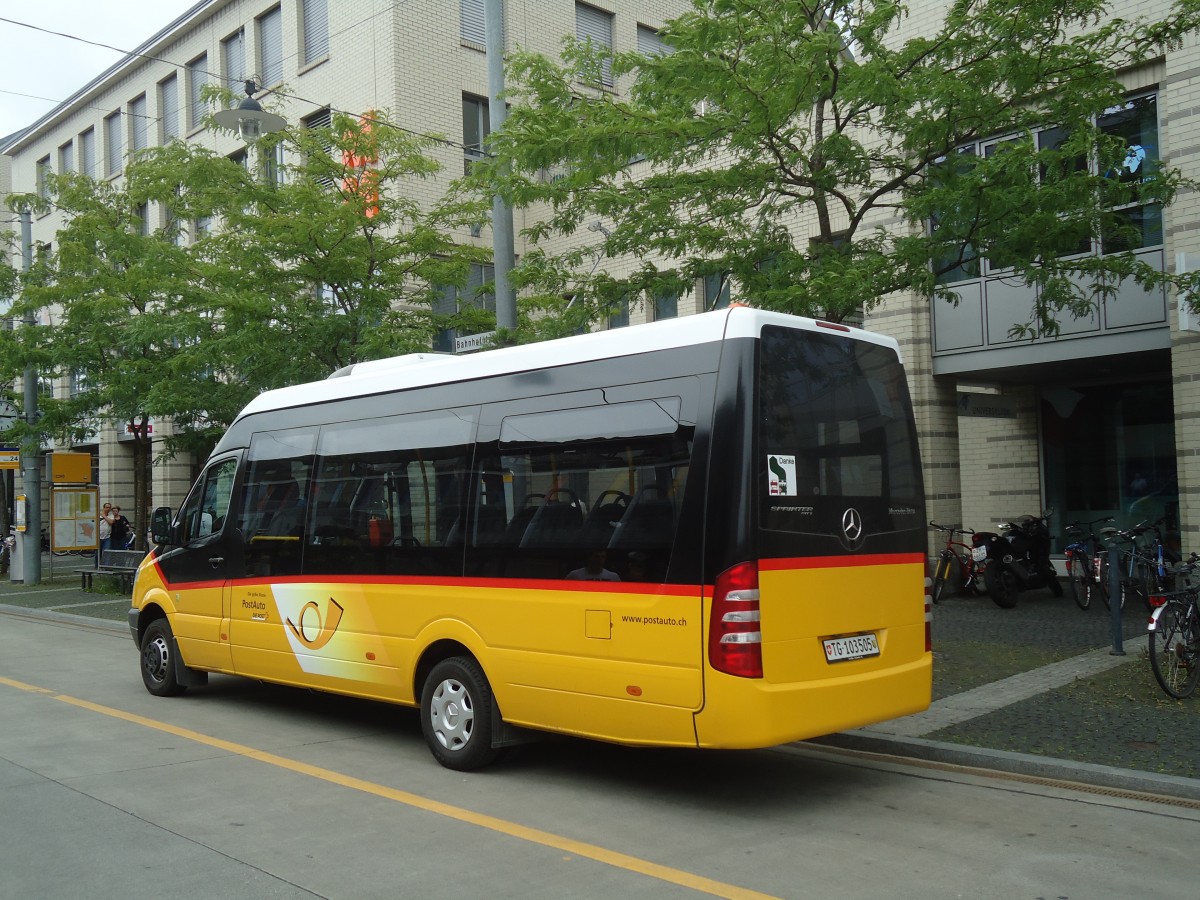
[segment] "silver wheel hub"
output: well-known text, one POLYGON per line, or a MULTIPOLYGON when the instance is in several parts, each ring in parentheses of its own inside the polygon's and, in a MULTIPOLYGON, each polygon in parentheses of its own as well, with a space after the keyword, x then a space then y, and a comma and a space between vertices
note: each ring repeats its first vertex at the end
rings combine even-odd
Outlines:
POLYGON ((430 713, 433 732, 441 746, 450 751, 456 751, 464 749, 470 741, 473 733, 474 715, 472 700, 465 686, 457 679, 446 679, 439 684, 432 694, 430 713))
POLYGON ((148 676, 156 683, 163 681, 167 673, 167 668, 170 663, 169 650, 166 638, 159 636, 147 644, 143 652, 143 667, 148 676))

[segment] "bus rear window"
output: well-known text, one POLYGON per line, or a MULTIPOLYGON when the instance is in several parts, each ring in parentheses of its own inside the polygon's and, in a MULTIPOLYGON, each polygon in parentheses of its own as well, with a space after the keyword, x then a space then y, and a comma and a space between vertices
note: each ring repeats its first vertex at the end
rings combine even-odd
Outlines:
POLYGON ((848 505, 861 511, 868 531, 891 531, 897 512, 909 519, 920 499, 920 476, 910 402, 902 366, 892 348, 844 336, 770 326, 763 328, 758 360, 759 405, 758 428, 761 526, 774 530, 827 533, 839 524, 848 505))

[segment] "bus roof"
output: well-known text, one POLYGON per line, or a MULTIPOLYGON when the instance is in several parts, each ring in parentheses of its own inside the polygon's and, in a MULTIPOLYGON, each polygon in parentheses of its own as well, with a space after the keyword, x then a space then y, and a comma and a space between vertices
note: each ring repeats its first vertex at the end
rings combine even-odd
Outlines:
POLYGON ((260 412, 304 406, 348 398, 550 368, 569 364, 641 354, 657 350, 699 345, 734 338, 757 338, 765 324, 810 330, 835 328, 850 337, 898 349, 895 339, 874 333, 787 314, 736 306, 725 309, 635 326, 458 356, 449 354, 419 353, 354 364, 337 372, 325 380, 267 391, 251 401, 237 418, 260 412))

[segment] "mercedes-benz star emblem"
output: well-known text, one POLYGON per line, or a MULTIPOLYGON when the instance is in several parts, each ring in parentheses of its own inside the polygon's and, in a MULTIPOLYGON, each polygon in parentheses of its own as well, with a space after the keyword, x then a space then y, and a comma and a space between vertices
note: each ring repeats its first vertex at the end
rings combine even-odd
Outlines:
POLYGON ((848 541, 852 543, 857 542, 862 535, 863 527, 862 519, 860 514, 855 508, 849 508, 843 513, 842 522, 843 531, 848 541))

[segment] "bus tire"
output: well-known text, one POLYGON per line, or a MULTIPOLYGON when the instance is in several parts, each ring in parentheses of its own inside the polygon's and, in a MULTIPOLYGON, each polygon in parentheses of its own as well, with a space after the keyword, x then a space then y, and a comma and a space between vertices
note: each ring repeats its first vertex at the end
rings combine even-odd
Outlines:
POLYGON ((453 770, 468 771, 487 765, 496 757, 498 751, 492 745, 492 729, 494 697, 487 679, 477 661, 469 656, 447 658, 434 666, 424 682, 421 699, 422 731, 431 752, 440 764, 453 770))
POLYGON ((179 683, 176 674, 174 655, 177 651, 171 628, 166 618, 159 618, 150 623, 142 637, 140 648, 142 678, 147 691, 155 696, 163 697, 180 695, 186 691, 186 686, 179 683))

